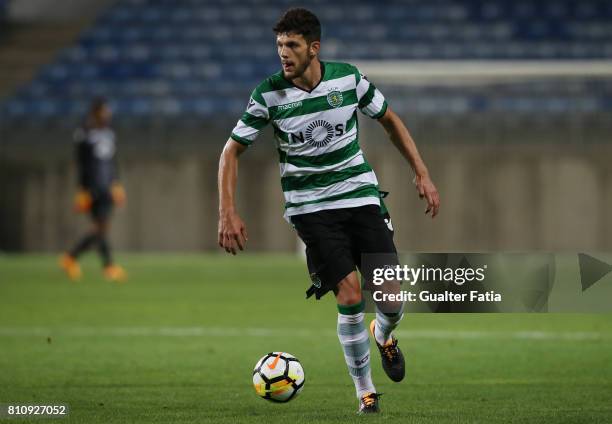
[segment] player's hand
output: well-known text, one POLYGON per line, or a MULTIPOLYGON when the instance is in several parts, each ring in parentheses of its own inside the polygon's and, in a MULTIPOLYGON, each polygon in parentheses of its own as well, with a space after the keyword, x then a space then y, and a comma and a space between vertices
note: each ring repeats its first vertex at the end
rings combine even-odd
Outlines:
POLYGON ((121 207, 125 205, 127 197, 126 194, 125 190, 121 184, 117 182, 116 182, 112 184, 111 189, 111 195, 113 202, 116 206, 121 207))
POLYGON ((434 184, 428 175, 421 176, 417 175, 414 180, 415 185, 420 198, 425 198, 427 202, 427 208, 425 214, 431 213, 432 220, 438 213, 440 205, 440 201, 438 192, 434 184))
POLYGON ((238 250, 244 250, 248 238, 245 224, 236 212, 221 212, 220 215, 218 227, 218 242, 220 247, 224 248, 226 252, 236 255, 238 250))
POLYGON ((92 205, 92 199, 91 195, 88 191, 84 189, 80 189, 74 196, 73 208, 75 212, 82 213, 86 213, 91 209, 92 205))

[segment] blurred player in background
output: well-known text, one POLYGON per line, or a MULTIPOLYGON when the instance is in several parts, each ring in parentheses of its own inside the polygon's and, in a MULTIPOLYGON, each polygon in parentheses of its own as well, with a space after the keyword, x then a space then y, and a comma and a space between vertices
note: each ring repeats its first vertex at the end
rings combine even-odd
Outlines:
MULTIPOLYGON (((392 228, 374 172, 366 160, 359 146, 357 110, 380 123, 402 156, 408 161, 416 175, 415 181, 418 194, 427 201, 427 212, 435 218, 439 207, 439 196, 413 140, 399 117, 391 109, 380 92, 353 64, 319 61, 321 27, 318 18, 308 10, 297 8, 287 11, 274 28, 282 70, 263 81, 252 93, 246 111, 232 132, 221 156, 219 174, 220 210, 218 242, 229 254, 244 249, 247 238, 246 227, 236 211, 234 202, 237 174, 238 158, 255 139, 262 128, 270 123, 273 127, 280 159, 281 183, 285 198, 285 215, 306 245, 308 267, 313 285, 306 293, 319 298, 329 291, 335 292, 338 310, 338 335, 359 402, 359 413, 379 413, 378 394, 371 380, 368 331, 364 323, 364 301, 356 268, 365 275, 361 262, 361 254, 384 254, 392 256, 397 264, 397 253, 392 237, 392 228)), ((376 318, 369 326, 381 354, 383 368, 391 380, 398 382, 405 378, 404 358, 392 333, 403 316, 403 307, 400 302, 392 311, 377 309, 376 318)))
POLYGON ((71 280, 75 281, 81 278, 81 270, 77 259, 82 253, 95 246, 98 250, 102 260, 104 276, 111 281, 125 281, 127 275, 123 268, 113 262, 108 237, 111 213, 114 206, 123 206, 126 200, 126 195, 122 186, 117 180, 116 151, 115 133, 110 126, 112 116, 112 112, 105 98, 97 98, 92 103, 85 124, 75 130, 74 137, 78 170, 78 178, 79 190, 75 197, 74 207, 76 212, 90 214, 92 219, 92 226, 89 232, 68 252, 63 255, 60 260, 60 265, 71 280))

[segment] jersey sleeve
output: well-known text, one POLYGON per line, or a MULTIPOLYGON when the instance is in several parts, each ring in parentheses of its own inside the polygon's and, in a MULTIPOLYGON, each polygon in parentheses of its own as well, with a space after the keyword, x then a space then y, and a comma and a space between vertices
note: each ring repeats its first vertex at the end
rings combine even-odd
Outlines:
POLYGON ((372 83, 368 81, 367 77, 358 70, 357 69, 356 76, 357 81, 356 90, 359 110, 366 115, 374 119, 380 118, 385 114, 388 105, 383 95, 372 83))
POLYGON ((269 123, 269 112, 261 93, 260 95, 256 88, 251 95, 246 110, 232 131, 231 138, 237 142, 247 146, 250 145, 254 142, 262 128, 263 128, 269 123))

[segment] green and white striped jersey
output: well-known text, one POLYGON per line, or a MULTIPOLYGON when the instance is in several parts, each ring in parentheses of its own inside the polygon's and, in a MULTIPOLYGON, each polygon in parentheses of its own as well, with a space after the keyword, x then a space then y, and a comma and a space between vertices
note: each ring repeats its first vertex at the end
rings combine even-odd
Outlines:
POLYGON ((284 78, 281 71, 269 77, 255 88, 249 101, 247 109, 233 130, 231 136, 236 141, 245 145, 251 145, 263 127, 269 123, 273 126, 280 163, 281 184, 285 199, 285 217, 323 210, 362 206, 368 204, 380 204, 377 178, 360 149, 358 128, 357 109, 371 118, 378 118, 384 115, 388 106, 382 94, 352 65, 344 63, 322 62, 322 80, 310 93, 295 86, 284 78))

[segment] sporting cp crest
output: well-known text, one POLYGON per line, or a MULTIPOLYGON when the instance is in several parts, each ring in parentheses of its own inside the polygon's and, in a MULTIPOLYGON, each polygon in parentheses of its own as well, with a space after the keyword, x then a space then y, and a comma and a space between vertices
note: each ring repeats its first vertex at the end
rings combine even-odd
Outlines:
POLYGON ((343 101, 343 96, 341 92, 337 90, 332 90, 334 91, 329 92, 327 96, 327 101, 329 105, 335 108, 336 108, 342 105, 343 101))
POLYGON ((317 288, 321 288, 322 284, 322 283, 319 276, 315 273, 314 272, 310 274, 310 276, 313 286, 315 286, 317 288))

